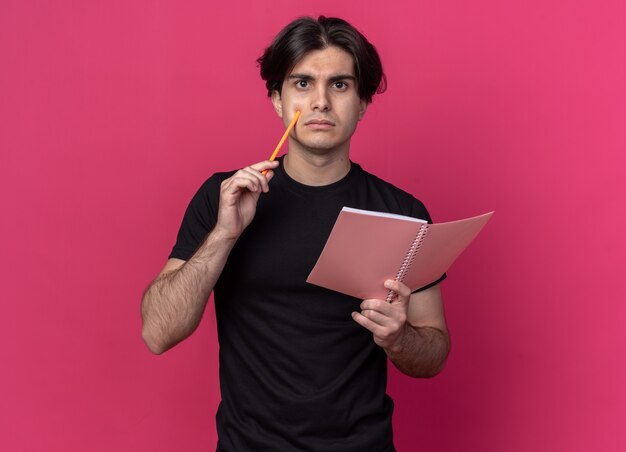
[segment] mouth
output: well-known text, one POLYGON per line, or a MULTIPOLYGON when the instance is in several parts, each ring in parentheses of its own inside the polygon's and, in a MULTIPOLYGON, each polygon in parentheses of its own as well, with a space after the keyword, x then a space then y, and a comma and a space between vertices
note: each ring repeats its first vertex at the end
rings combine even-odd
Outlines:
POLYGON ((304 125, 313 129, 327 129, 335 126, 335 123, 329 120, 323 119, 312 119, 307 121, 306 121, 304 125))

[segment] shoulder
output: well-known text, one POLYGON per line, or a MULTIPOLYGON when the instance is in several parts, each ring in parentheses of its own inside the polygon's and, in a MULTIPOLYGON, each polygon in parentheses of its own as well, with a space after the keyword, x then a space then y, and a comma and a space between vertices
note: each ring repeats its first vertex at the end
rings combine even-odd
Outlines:
POLYGON ((219 195, 221 183, 226 179, 232 176, 237 171, 233 170, 234 171, 220 172, 214 173, 203 182, 197 190, 191 201, 192 204, 216 204, 219 199, 219 195))
POLYGON ((235 172, 225 172, 223 173, 215 173, 203 182, 192 198, 188 205, 183 218, 174 247, 169 257, 184 260, 189 260, 206 235, 213 227, 216 221, 219 207, 219 195, 221 182, 235 172))
POLYGON ((203 182, 198 191, 201 192, 210 192, 215 190, 219 190, 219 188, 222 182, 232 176, 237 170, 231 170, 233 171, 219 172, 214 173, 203 182))
POLYGON ((393 213, 398 213, 404 215, 425 219, 430 221, 430 216, 424 204, 412 194, 377 176, 363 169, 360 165, 353 163, 356 167, 362 181, 361 185, 374 195, 379 196, 385 200, 391 206, 395 206, 393 213))
POLYGON ((387 191, 391 195, 407 202, 419 201, 413 195, 389 182, 373 174, 366 171, 361 168, 362 176, 367 180, 368 184, 372 186, 377 187, 377 189, 387 191))

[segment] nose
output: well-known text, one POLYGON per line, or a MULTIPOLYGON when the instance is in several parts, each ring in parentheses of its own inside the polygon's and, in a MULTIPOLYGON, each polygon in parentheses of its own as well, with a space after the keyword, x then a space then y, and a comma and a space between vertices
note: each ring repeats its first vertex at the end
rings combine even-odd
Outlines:
POLYGON ((312 110, 325 112, 331 110, 331 105, 328 90, 326 86, 320 85, 314 92, 311 106, 312 110))

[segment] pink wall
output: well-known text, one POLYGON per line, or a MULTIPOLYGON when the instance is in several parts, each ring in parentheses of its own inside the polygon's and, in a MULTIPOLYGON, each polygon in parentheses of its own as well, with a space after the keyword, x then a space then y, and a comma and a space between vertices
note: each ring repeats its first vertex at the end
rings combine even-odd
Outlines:
POLYGON ((353 160, 422 198, 439 222, 496 209, 496 217, 450 272, 443 289, 454 347, 446 370, 434 380, 414 381, 391 370, 390 392, 396 399, 395 433, 399 451, 427 450, 450 451, 626 451, 623 426, 626 410, 624 234, 626 81, 626 9, 623 1, 559 1, 320 1, 310 9, 293 1, 225 2, 216 10, 210 2, 130 1, 88 2, 3 0, 0 7, 0 237, 2 287, 0 326, 0 451, 203 451, 215 448, 214 413, 218 399, 214 314, 209 312, 194 337, 162 357, 151 356, 140 340, 139 298, 145 286, 165 262, 189 196, 210 173, 247 164, 268 155, 281 131, 257 74, 255 59, 280 27, 300 14, 342 15, 366 32, 382 53, 390 89, 371 106, 353 143, 353 160))

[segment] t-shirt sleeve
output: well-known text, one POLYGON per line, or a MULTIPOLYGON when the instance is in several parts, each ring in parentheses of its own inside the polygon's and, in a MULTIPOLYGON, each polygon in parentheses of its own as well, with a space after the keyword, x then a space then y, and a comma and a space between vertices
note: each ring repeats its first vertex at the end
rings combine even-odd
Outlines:
MULTIPOLYGON (((425 220, 430 224, 434 223, 424 204, 420 201, 414 198, 414 202, 412 208, 411 216, 425 220)), ((438 284, 443 281, 447 276, 445 272, 443 275, 436 280, 420 288, 419 288, 412 292, 415 293, 422 291, 438 284)))
POLYGON ((222 179, 219 174, 215 174, 208 179, 200 188, 193 197, 188 206, 185 213, 177 236, 176 242, 168 258, 176 258, 184 260, 189 260, 203 241, 207 235, 215 226, 219 204, 219 192, 222 179))

